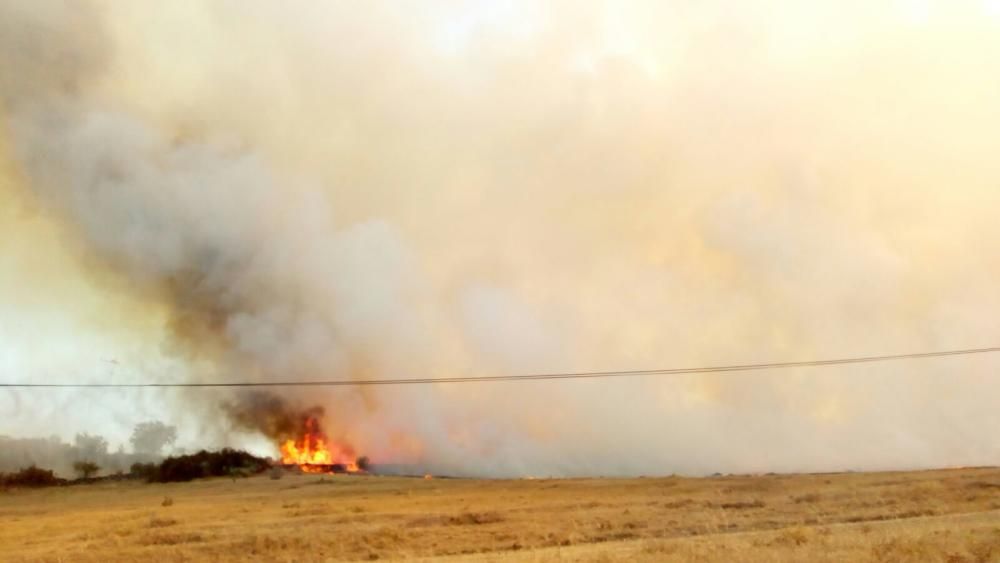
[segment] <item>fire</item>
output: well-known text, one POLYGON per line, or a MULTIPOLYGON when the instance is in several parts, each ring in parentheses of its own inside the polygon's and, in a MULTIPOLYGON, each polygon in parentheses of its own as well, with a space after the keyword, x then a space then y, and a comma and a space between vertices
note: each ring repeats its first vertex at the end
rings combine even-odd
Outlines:
POLYGON ((359 472, 358 460, 353 449, 348 445, 331 442, 323 432, 319 429, 317 419, 309 417, 305 421, 303 435, 297 439, 287 439, 280 447, 282 465, 297 465, 303 472, 318 473, 326 473, 338 471, 359 472))

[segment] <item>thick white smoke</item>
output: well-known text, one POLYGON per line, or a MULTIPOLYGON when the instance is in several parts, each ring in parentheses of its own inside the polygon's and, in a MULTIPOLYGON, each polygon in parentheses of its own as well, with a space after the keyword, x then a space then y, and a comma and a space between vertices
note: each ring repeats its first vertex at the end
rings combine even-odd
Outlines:
MULTIPOLYGON (((39 216, 4 215, 4 232, 22 237, 0 264, 0 283, 34 299, 0 301, 6 318, 29 317, 31 326, 73 325, 49 333, 65 367, 87 380, 255 380, 412 377, 668 367, 848 356, 997 344, 997 227, 989 210, 1000 202, 996 131, 1000 121, 1000 22, 977 4, 931 5, 927 12, 848 3, 758 2, 736 11, 722 4, 561 2, 501 10, 473 3, 343 6, 319 2, 288 7, 270 3, 42 4, 2 8, 3 81, 6 168, 0 195, 39 216), (65 344, 80 333, 106 353, 128 357, 115 372, 78 365, 94 355, 65 344), (26 247, 52 261, 45 267, 24 267, 26 247), (81 287, 52 286, 53 270, 81 287)), ((326 407, 328 430, 377 460, 417 461, 439 472, 486 475, 825 470, 998 463, 1000 451, 985 429, 997 425, 995 358, 981 357, 806 371, 709 376, 288 392, 290 399, 326 407)), ((106 398, 107 413, 74 414, 70 398, 32 392, 0 398, 6 433, 38 434, 39 416, 58 404, 65 417, 110 433, 155 413, 184 426, 190 445, 246 440, 218 407, 241 396, 202 392, 106 398)), ((28 344, 46 335, 2 343, 6 381, 66 378, 28 344)))

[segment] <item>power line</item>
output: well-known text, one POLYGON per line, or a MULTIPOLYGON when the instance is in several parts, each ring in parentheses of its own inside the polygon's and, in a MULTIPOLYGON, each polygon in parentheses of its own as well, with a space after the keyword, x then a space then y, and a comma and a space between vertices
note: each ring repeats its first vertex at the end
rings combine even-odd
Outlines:
POLYGON ((163 388, 256 387, 319 387, 463 383, 600 378, 738 372, 771 369, 780 369, 866 363, 991 353, 1000 352, 1000 347, 902 354, 805 361, 684 368, 614 371, 600 371, 489 376, 470 376, 400 379, 294 381, 250 382, 239 382, 115 383, 0 383, 0 388, 163 388))

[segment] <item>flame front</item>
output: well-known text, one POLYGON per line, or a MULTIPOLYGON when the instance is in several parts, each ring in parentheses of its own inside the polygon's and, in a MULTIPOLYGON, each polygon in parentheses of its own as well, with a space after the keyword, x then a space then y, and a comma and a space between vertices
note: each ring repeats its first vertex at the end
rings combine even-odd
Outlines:
POLYGON ((317 421, 313 418, 307 418, 303 435, 297 439, 288 439, 280 446, 282 465, 298 465, 303 471, 319 473, 329 472, 331 466, 341 465, 349 472, 355 472, 359 470, 354 449, 347 445, 330 443, 324 433, 319 430, 317 421))

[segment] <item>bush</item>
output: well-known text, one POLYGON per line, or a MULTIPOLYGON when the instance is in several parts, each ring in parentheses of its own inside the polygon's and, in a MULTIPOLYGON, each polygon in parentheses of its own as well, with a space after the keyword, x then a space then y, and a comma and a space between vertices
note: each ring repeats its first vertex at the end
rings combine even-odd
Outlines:
POLYGON ((33 465, 15 473, 5 474, 0 474, 0 485, 11 487, 41 487, 58 485, 64 483, 65 480, 57 478, 51 470, 44 470, 33 465))
POLYGON ((142 463, 138 462, 132 464, 130 468, 130 476, 147 480, 148 481, 155 481, 159 470, 157 464, 153 463, 142 463))
POLYGON ((249 475, 265 471, 270 465, 266 459, 257 457, 244 451, 234 450, 227 448, 217 452, 210 452, 203 450, 195 454, 172 457, 166 459, 146 478, 151 482, 166 482, 189 481, 199 478, 229 476, 249 475))
POLYGON ((78 461, 73 464, 74 471, 83 479, 88 479, 96 474, 101 469, 96 463, 89 461, 78 461))
POLYGON ((366 456, 362 456, 356 459, 356 464, 359 470, 367 472, 370 471, 371 467, 370 459, 366 456))
POLYGON ((169 457, 162 462, 152 480, 163 482, 177 482, 190 481, 202 477, 208 476, 208 469, 202 461, 193 456, 182 456, 178 457, 169 457))

